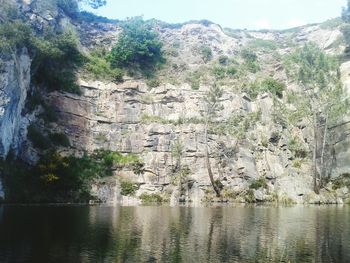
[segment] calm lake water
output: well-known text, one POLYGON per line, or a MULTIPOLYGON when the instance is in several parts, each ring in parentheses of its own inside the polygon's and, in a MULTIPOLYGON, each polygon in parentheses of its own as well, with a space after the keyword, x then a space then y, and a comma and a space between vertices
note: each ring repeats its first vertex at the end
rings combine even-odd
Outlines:
POLYGON ((199 208, 183 207, 148 207, 60 206, 0 206, 0 262, 58 262, 62 263, 75 262, 205 262, 339 262, 350 262, 350 207, 323 206, 317 207, 206 207, 199 208))

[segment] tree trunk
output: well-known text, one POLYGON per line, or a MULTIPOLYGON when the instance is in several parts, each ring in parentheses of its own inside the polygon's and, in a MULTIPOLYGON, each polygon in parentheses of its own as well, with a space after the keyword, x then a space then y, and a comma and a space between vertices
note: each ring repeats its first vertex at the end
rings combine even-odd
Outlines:
POLYGON ((215 192, 217 197, 220 197, 220 191, 219 187, 215 184, 215 182, 211 167, 209 158, 209 154, 208 137, 208 132, 207 134, 208 126, 208 122, 206 122, 205 127, 205 148, 206 148, 205 152, 206 164, 210 181, 215 192))
POLYGON ((323 183, 325 176, 325 172, 326 170, 324 166, 324 161, 325 151, 327 139, 327 135, 328 127, 327 128, 328 122, 328 114, 326 114, 325 122, 324 126, 325 124, 323 135, 323 140, 321 152, 321 165, 320 169, 321 169, 320 173, 320 177, 319 181, 320 187, 323 187, 323 183))
POLYGON ((318 177, 317 179, 317 151, 318 149, 317 144, 318 146, 317 139, 317 115, 318 114, 314 113, 314 122, 313 126, 314 140, 313 157, 313 177, 314 189, 315 193, 319 194, 319 185, 317 181, 318 177))

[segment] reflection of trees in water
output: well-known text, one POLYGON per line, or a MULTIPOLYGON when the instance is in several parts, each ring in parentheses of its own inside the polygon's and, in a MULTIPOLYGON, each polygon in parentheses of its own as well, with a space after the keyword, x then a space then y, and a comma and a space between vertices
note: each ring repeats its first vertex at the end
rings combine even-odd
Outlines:
POLYGON ((104 207, 3 207, 2 221, 0 221, 0 262, 23 262, 27 258, 31 262, 198 262, 301 262, 350 262, 350 207, 270 208, 263 207, 247 208, 231 208, 219 207, 215 208, 157 207, 122 207, 118 208, 104 207))

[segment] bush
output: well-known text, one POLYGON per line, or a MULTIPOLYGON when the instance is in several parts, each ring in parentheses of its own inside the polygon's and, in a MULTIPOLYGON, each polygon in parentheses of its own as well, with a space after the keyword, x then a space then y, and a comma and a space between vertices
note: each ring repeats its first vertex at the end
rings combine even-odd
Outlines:
POLYGON ((122 69, 118 68, 113 68, 108 60, 108 55, 106 50, 99 50, 97 49, 90 53, 87 57, 87 61, 84 67, 85 72, 84 72, 87 76, 88 77, 99 80, 118 82, 122 82, 123 80, 124 72, 122 69))
POLYGON ((78 44, 79 42, 77 37, 72 31, 67 31, 67 32, 56 34, 52 32, 48 32, 43 38, 35 38, 33 42, 35 49, 35 55, 32 63, 33 81, 36 85, 45 87, 50 90, 60 90, 73 93, 80 94, 80 90, 77 84, 76 71, 79 67, 83 65, 85 61, 78 48, 78 44))
POLYGON ((142 203, 147 203, 145 204, 154 203, 160 203, 165 202, 165 201, 162 196, 161 196, 158 194, 152 194, 142 193, 139 198, 141 199, 142 203))
POLYGON ((70 142, 67 136, 68 135, 66 135, 62 133, 52 133, 54 134, 49 134, 49 138, 54 145, 59 146, 68 147, 70 146, 70 142))
POLYGON ((15 202, 87 202, 91 199, 90 192, 92 183, 99 178, 112 175, 116 164, 121 165, 127 165, 135 161, 137 157, 130 155, 123 155, 117 152, 98 150, 89 155, 85 153, 82 157, 70 156, 63 157, 56 152, 49 152, 40 159, 36 166, 31 167, 18 160, 8 159, 5 161, 0 162, 0 166, 4 179, 4 183, 6 191, 6 201, 15 202))
POLYGON ((277 43, 271 40, 257 39, 250 41, 248 45, 251 49, 261 49, 265 51, 273 51, 277 49, 277 43))
POLYGON ((228 56, 224 55, 220 55, 222 56, 219 56, 218 60, 221 65, 227 65, 228 63, 228 56))
POLYGON ((228 67, 226 71, 227 75, 231 76, 231 77, 236 75, 238 71, 237 68, 236 68, 232 66, 230 67, 228 67))
POLYGON ((241 56, 247 64, 248 63, 252 63, 257 61, 257 55, 252 51, 248 49, 243 49, 241 52, 241 56))
POLYGON ((121 194, 124 196, 130 196, 134 195, 137 189, 138 189, 137 185, 130 181, 126 181, 124 180, 120 182, 121 190, 121 194))
POLYGON ((211 48, 207 46, 202 46, 200 49, 201 58, 202 58, 205 63, 209 62, 211 60, 213 56, 211 48))
POLYGON ((44 150, 45 150, 51 147, 51 143, 49 139, 44 135, 41 132, 38 128, 33 125, 30 125, 28 128, 28 139, 32 142, 34 147, 44 150))
POLYGON ((289 138, 288 144, 288 148, 293 154, 295 158, 299 158, 303 159, 307 157, 308 156, 308 152, 307 151, 304 147, 302 141, 297 137, 295 136, 290 139, 289 138))
POLYGON ((4 54, 8 54, 13 52, 18 49, 25 47, 29 47, 30 49, 32 38, 32 32, 30 26, 26 25, 26 24, 19 20, 12 21, 7 21, 3 23, 0 23, 0 52, 4 54))
POLYGON ((286 87, 285 84, 282 83, 272 78, 268 78, 264 80, 263 80, 261 84, 263 92, 264 91, 266 91, 281 98, 283 95, 283 91, 284 91, 286 87))
POLYGON ((261 81, 256 81, 252 83, 249 87, 243 90, 247 92, 251 99, 256 99, 258 95, 267 92, 271 93, 273 95, 281 98, 283 96, 283 92, 285 89, 285 85, 282 83, 272 78, 267 78, 261 81))
POLYGON ((151 88, 159 87, 160 83, 160 81, 156 78, 150 78, 152 79, 148 79, 146 82, 147 86, 151 88))
POLYGON ((256 190, 260 188, 267 188, 267 183, 265 178, 260 178, 256 180, 255 180, 251 183, 249 187, 250 189, 254 189, 256 190))
POLYGON ((221 79, 225 78, 226 74, 226 69, 223 67, 214 67, 212 71, 215 78, 217 79, 221 79))
POLYGON ((158 37, 158 33, 152 29, 152 25, 146 22, 140 17, 136 17, 128 20, 123 25, 123 31, 115 46, 113 47, 108 59, 113 67, 138 67, 142 70, 152 68, 164 62, 164 59, 162 49, 162 44, 158 37))

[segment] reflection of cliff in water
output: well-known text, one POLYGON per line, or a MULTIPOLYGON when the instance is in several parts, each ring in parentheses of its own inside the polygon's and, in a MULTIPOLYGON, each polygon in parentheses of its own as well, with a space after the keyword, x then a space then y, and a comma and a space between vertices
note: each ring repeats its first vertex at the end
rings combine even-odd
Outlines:
POLYGON ((297 207, 283 208, 261 207, 241 207, 237 208, 219 207, 213 208, 157 207, 18 207, 6 206, 2 208, 2 217, 0 221, 0 262, 17 262, 26 259, 31 262, 289 262, 350 262, 350 207, 297 207))

